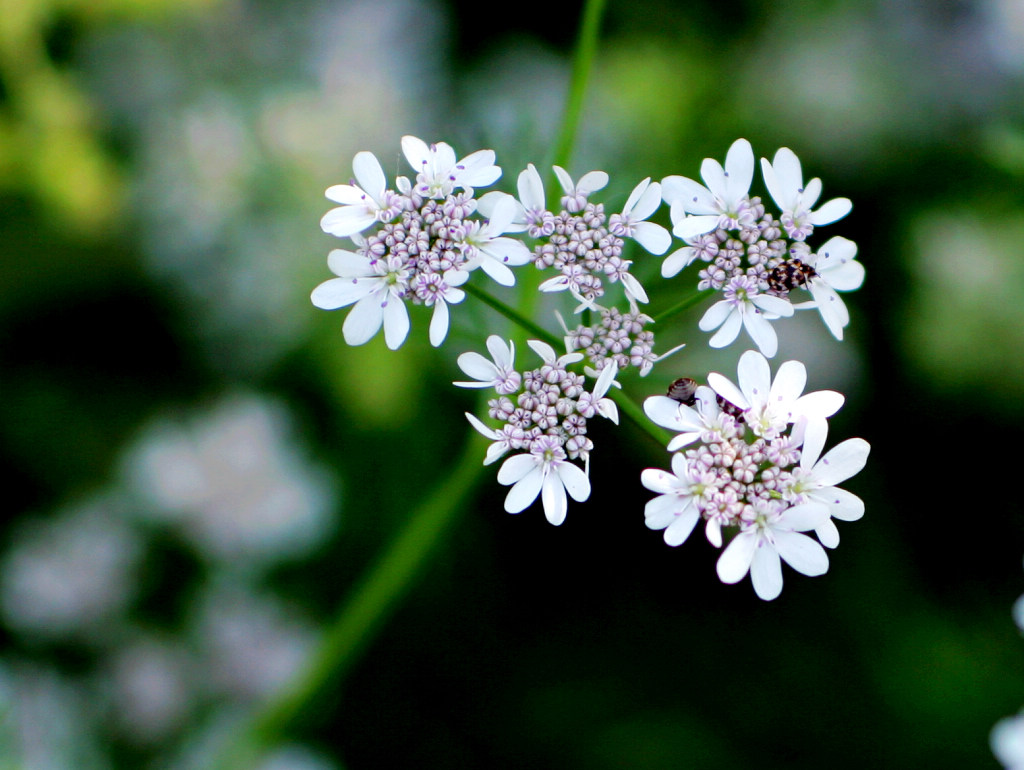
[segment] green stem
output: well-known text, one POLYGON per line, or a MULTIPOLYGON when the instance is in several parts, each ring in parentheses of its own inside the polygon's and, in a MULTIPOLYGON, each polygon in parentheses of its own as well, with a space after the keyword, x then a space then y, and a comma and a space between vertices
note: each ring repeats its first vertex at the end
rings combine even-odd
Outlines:
POLYGON ((547 331, 513 308, 482 289, 470 284, 464 284, 461 288, 486 304, 518 325, 530 334, 537 338, 546 342, 559 350, 564 346, 564 340, 547 331))
MULTIPOLYGON (((582 112, 587 83, 597 50, 600 27, 606 0, 588 0, 584 9, 581 27, 574 54, 568 95, 560 132, 555 143, 554 164, 567 169, 570 160, 576 135, 582 112)), ((552 189, 557 189, 557 183, 552 189)))
POLYGON ((474 431, 469 431, 469 438, 461 456, 447 477, 421 505, 414 509, 404 529, 352 592, 331 626, 326 630, 319 646, 307 662, 304 671, 289 683, 286 688, 251 718, 239 738, 224 755, 220 768, 240 768, 254 767, 252 759, 283 738, 288 729, 319 695, 323 694, 330 684, 338 682, 354 664, 386 620, 390 611, 407 591, 432 550, 459 512, 466 510, 469 497, 482 475, 485 440, 474 431))
POLYGON ((707 289, 691 295, 665 310, 653 316, 655 323, 661 323, 678 314, 698 304, 715 291, 711 289, 707 289))

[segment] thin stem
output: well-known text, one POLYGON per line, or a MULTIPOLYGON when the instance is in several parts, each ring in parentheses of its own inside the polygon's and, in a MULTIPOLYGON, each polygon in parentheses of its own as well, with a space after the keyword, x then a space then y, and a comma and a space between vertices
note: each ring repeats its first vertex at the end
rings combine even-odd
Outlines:
POLYGON ((445 531, 460 512, 467 509, 468 498, 482 475, 485 441, 474 431, 469 431, 469 438, 461 456, 447 477, 421 505, 414 509, 405 527, 352 592, 333 623, 326 631, 318 648, 307 662, 304 671, 250 720, 237 740, 223 756, 221 768, 244 768, 264 750, 280 740, 297 719, 328 686, 339 681, 358 659, 412 583, 413 578, 445 531))
POLYGON ((544 341, 558 349, 564 345, 564 340, 547 331, 513 308, 482 289, 470 284, 464 284, 462 287, 465 291, 483 302, 518 325, 536 338, 544 341))
POLYGON ((714 289, 706 289, 708 290, 699 291, 685 298, 676 304, 661 312, 653 316, 655 323, 661 323, 678 314, 698 304, 709 295, 713 293, 714 289))
POLYGON ((584 9, 582 23, 574 54, 569 91, 560 132, 555 142, 554 163, 564 168, 568 167, 583 107, 587 84, 597 50, 600 27, 606 0, 588 0, 584 9))

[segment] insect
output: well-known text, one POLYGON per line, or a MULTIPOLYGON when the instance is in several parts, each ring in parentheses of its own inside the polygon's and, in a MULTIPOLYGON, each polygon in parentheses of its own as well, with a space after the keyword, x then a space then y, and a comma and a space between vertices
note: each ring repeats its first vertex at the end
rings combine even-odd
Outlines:
POLYGON ((767 280, 770 288, 783 296, 798 286, 804 286, 817 275, 816 271, 809 265, 794 257, 780 263, 770 270, 767 280))
POLYGON ((687 377, 679 378, 672 382, 667 391, 667 396, 685 405, 692 406, 696 403, 696 398, 695 393, 698 386, 695 380, 687 377))

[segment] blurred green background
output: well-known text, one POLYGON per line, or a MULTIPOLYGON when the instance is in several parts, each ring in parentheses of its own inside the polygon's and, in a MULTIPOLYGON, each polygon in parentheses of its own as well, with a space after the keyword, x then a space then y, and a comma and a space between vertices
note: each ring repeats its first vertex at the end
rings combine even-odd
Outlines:
MULTIPOLYGON (((360 349, 343 345, 340 313, 317 312, 307 300, 336 241, 318 230, 326 186, 348 180, 356 151, 375 151, 389 176, 407 171, 397 143, 404 133, 451 142, 460 153, 494 147, 508 192, 525 162, 547 163, 565 93, 580 4, 519 3, 496 18, 476 3, 402 0, 0 0, 0 470, 5 498, 0 553, 0 768, 203 768, 237 719, 292 677, 353 584, 458 456, 472 395, 451 387, 457 352, 484 349, 481 329, 506 330, 485 308, 456 307, 449 343, 438 353, 426 344, 427 314, 414 312, 411 339, 395 354, 378 337, 360 349)), ((869 274, 863 290, 847 297, 854 320, 838 345, 811 313, 780 325, 780 355, 807 363, 810 389, 837 388, 848 396, 829 443, 860 435, 873 444, 867 469, 844 486, 866 499, 865 519, 845 524, 827 576, 810 580, 787 570, 781 599, 763 604, 748 584, 720 585, 713 551, 699 536, 675 550, 643 526, 642 468, 669 465, 666 453, 632 425, 595 431, 593 500, 571 506, 564 526, 550 527, 538 507, 508 516, 492 470, 402 604, 346 680, 312 707, 263 768, 469 767, 640 768, 996 767, 987 743, 992 724, 1024 706, 1024 642, 1009 613, 1024 584, 1024 531, 1013 445, 1024 424, 1024 4, 1018 0, 749 1, 730 4, 643 0, 610 5, 571 171, 608 170, 610 210, 645 176, 697 175, 703 157, 722 158, 735 137, 748 137, 760 157, 788 145, 830 196, 851 197, 854 213, 825 232, 855 239, 869 274)), ((659 331, 659 350, 685 340, 687 348, 626 388, 639 400, 680 376, 733 371, 743 343, 713 355, 696 325, 703 307, 659 331)), ((636 270, 658 308, 691 287, 689 271, 670 283, 657 280, 660 259, 638 255, 636 270)))

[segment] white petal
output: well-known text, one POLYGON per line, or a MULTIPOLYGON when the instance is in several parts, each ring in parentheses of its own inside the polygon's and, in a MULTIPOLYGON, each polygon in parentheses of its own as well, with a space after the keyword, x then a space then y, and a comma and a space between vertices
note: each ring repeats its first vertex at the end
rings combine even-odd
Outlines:
POLYGON ((837 293, 820 278, 816 277, 811 279, 808 286, 826 326, 835 338, 841 341, 843 337, 843 329, 849 322, 849 314, 844 303, 837 293))
POLYGON ((660 206, 662 202, 662 196, 660 183, 656 182, 651 182, 630 211, 632 217, 634 221, 645 220, 649 218, 660 206))
POLYGON ((486 256, 479 260, 478 266, 493 280, 503 286, 515 286, 515 277, 513 272, 505 265, 493 258, 486 256))
MULTIPOLYGON (((507 495, 504 504, 505 510, 510 513, 518 513, 524 510, 532 504, 540 493, 544 480, 544 476, 540 466, 533 464, 532 470, 514 484, 507 495)), ((512 460, 524 455, 517 455, 508 459, 502 469, 512 460)))
POLYGON ((362 231, 376 222, 376 213, 364 206, 344 206, 329 210, 322 218, 320 223, 323 231, 329 234, 339 237, 346 237, 362 231))
POLYGON ((767 543, 761 543, 755 552, 751 561, 750 572, 755 593, 763 600, 770 601, 778 597, 781 592, 783 581, 779 556, 776 550, 767 543))
POLYGON ((576 190, 580 193, 588 196, 592 193, 601 190, 608 184, 609 178, 608 173, 598 170, 585 173, 576 184, 576 190))
POLYGON ((828 548, 833 549, 838 546, 840 539, 839 532, 833 520, 830 518, 821 523, 815 530, 815 533, 822 545, 828 548))
POLYGON ((553 170, 563 190, 567 194, 572 194, 575 188, 570 175, 562 168, 556 165, 557 166, 553 166, 553 170))
POLYGON ((831 270, 841 265, 854 260, 857 254, 857 245, 853 241, 841 236, 833 236, 818 249, 813 265, 816 271, 820 273, 831 270))
POLYGON ((430 150, 426 143, 419 138, 407 135, 402 137, 401 142, 401 146, 404 154, 407 160, 416 173, 423 172, 430 158, 430 150))
POLYGON ((722 325, 730 315, 735 314, 735 306, 726 300, 722 300, 709 307, 700 320, 698 326, 703 331, 709 331, 717 328, 722 325))
POLYGON ((743 316, 743 324, 751 338, 763 355, 769 358, 774 357, 777 351, 777 335, 771 324, 762 314, 754 313, 748 313, 743 316))
POLYGON ((842 442, 831 450, 814 465, 813 472, 814 479, 823 486, 832 486, 842 482, 859 472, 865 465, 870 449, 868 442, 859 438, 853 438, 842 442))
POLYGON ((713 335, 709 341, 709 345, 714 348, 719 348, 724 347, 732 343, 736 339, 743 324, 743 319, 739 311, 730 313, 715 335, 713 335))
POLYGON ((514 362, 514 342, 510 341, 506 344, 504 339, 497 335, 489 335, 486 341, 487 348, 491 355, 496 366, 502 369, 511 368, 514 362))
POLYGON ((855 521, 863 517, 865 510, 864 502, 856 495, 840 488, 834 486, 830 486, 807 493, 811 499, 826 505, 831 516, 837 519, 845 521, 855 521))
POLYGON ((680 176, 670 176, 662 179, 662 191, 663 199, 671 206, 677 203, 688 213, 704 215, 714 215, 717 222, 719 213, 715 205, 714 197, 708 189, 694 180, 680 176))
POLYGON ((366 191, 357 186, 346 184, 332 185, 325 191, 325 195, 328 199, 338 203, 344 204, 345 207, 352 206, 366 206, 368 197, 366 191))
POLYGON ((794 209, 800 188, 803 188, 802 173, 800 162, 796 155, 788 148, 782 147, 776 153, 772 165, 778 184, 784 199, 775 201, 784 209, 794 209))
POLYGON ((499 470, 497 477, 498 482, 503 485, 513 484, 521 480, 536 468, 540 467, 537 462, 536 458, 530 454, 518 454, 508 458, 499 470))
POLYGON ((584 471, 575 464, 568 462, 562 462, 555 467, 558 476, 570 496, 578 502, 583 502, 588 499, 591 491, 590 480, 584 471))
POLYGON ((429 336, 430 344, 435 347, 439 347, 444 341, 448 332, 449 324, 449 313, 447 303, 441 299, 435 302, 434 309, 429 329, 429 336))
POLYGON ((517 185, 520 200, 526 208, 544 210, 546 205, 543 183, 539 173, 531 162, 519 175, 517 185))
POLYGON ((647 293, 637 279, 631 273, 623 273, 621 280, 625 290, 630 297, 640 303, 647 303, 649 300, 647 293))
POLYGON ((753 406, 742 391, 727 378, 720 374, 714 372, 708 374, 708 384, 716 393, 729 402, 745 410, 753 406))
POLYGON ((798 531, 808 531, 816 528, 821 522, 829 517, 828 507, 818 502, 809 502, 797 505, 785 510, 776 523, 777 531, 787 530, 798 531))
POLYGON ((696 257, 697 252, 693 247, 687 246, 677 250, 664 259, 661 268, 661 273, 664 278, 670 278, 675 276, 683 269, 691 264, 696 257))
POLYGON ((526 344, 546 363, 554 363, 557 359, 557 355, 552 347, 543 341, 537 340, 528 340, 526 344))
POLYGON ((829 417, 836 413, 845 402, 845 397, 836 391, 823 390, 810 393, 803 396, 796 400, 793 405, 793 416, 808 415, 819 415, 825 417, 829 417))
POLYGON ((747 398, 749 406, 762 406, 767 402, 772 384, 770 367, 765 356, 756 351, 746 351, 741 357, 737 366, 739 388, 747 398))
POLYGON ((494 164, 495 151, 487 149, 474 152, 459 162, 452 174, 455 178, 455 185, 463 187, 487 187, 501 177, 502 169, 494 164))
POLYGON ((457 363, 460 368, 467 375, 477 380, 484 381, 487 385, 491 385, 498 375, 495 365, 480 354, 475 352, 468 352, 460 355, 457 359, 457 363))
POLYGON ((664 529, 675 521, 678 513, 685 509, 690 502, 688 498, 683 498, 669 494, 656 496, 645 505, 645 526, 652 530, 664 529))
POLYGON ((814 178, 805 184, 802 194, 800 195, 801 207, 807 210, 812 209, 820 196, 822 189, 822 184, 820 178, 814 178))
POLYGON ((829 224, 838 220, 847 215, 852 208, 852 202, 846 198, 837 198, 828 201, 815 211, 812 212, 809 218, 810 223, 816 226, 829 224))
POLYGON ((716 567, 717 573, 721 581, 728 584, 733 584, 742 580, 749 570, 759 538, 756 532, 747 532, 739 533, 729 544, 718 560, 716 567))
MULTIPOLYGON (((633 189, 622 211, 623 215, 630 215, 633 209, 641 199, 649 190, 651 186, 650 177, 646 178, 633 189)), ((661 202, 660 185, 658 185, 658 191, 656 207, 661 202)), ((637 219, 643 219, 644 217, 638 215, 637 219)))
POLYGON ((827 572, 829 563, 827 554, 820 544, 808 536, 795 532, 777 532, 776 537, 776 547, 779 555, 795 570, 805 575, 812 576, 818 576, 827 572))
POLYGON ((728 178, 726 184, 727 200, 730 205, 734 204, 748 193, 753 177, 755 159, 751 145, 746 139, 740 138, 733 143, 726 156, 725 169, 728 178))
POLYGON ((328 255, 328 266, 335 275, 344 278, 376 277, 376 273, 372 269, 369 258, 364 255, 341 249, 334 249, 328 255))
POLYGON ((769 402, 775 404, 783 403, 787 404, 791 402, 797 403, 801 393, 806 384, 807 375, 805 366, 800 361, 787 361, 780 366, 772 383, 768 398, 769 402))
POLYGON ((681 487, 681 482, 677 477, 668 471, 661 469, 655 469, 649 468, 641 472, 641 482, 643 486, 649 490, 663 495, 670 494, 675 494, 681 487))
POLYGON ((552 524, 557 526, 564 522, 567 509, 567 502, 566 491, 558 474, 549 472, 544 479, 542 487, 542 502, 546 518, 552 524))
POLYGON ((385 338, 386 343, 389 349, 396 350, 403 344, 409 332, 410 322, 407 309, 403 301, 392 295, 388 295, 383 310, 383 319, 385 338))
POLYGON ((711 231, 716 229, 721 219, 719 214, 712 215, 690 216, 677 222, 674 226, 672 232, 676 237, 687 240, 711 231))
POLYGON ((674 522, 666 528, 663 536, 666 543, 671 546, 676 547, 682 544, 689 536, 695 527, 700 518, 699 512, 697 511, 696 507, 691 505, 678 515, 674 522))
POLYGON ((330 310, 341 308, 358 301, 375 290, 376 286, 374 282, 365 280, 361 281, 345 278, 332 278, 317 286, 311 293, 312 304, 321 309, 330 310))
POLYGON ((664 254, 671 244, 671 234, 659 224, 643 221, 633 224, 633 238, 646 250, 650 253, 656 255, 664 254))
POLYGON ((792 304, 786 299, 766 294, 758 294, 749 299, 754 305, 767 313, 781 317, 789 317, 793 315, 794 311, 792 304))
POLYGON ((858 289, 863 283, 865 275, 865 269, 863 265, 855 260, 844 263, 823 271, 819 271, 825 281, 834 289, 838 291, 850 291, 858 289))
POLYGON ((468 420, 475 429, 484 436, 492 440, 498 438, 501 434, 486 425, 475 416, 470 413, 464 413, 468 420))
POLYGON ((353 346, 362 345, 374 336, 379 330, 383 321, 382 292, 375 292, 358 301, 348 315, 343 325, 343 333, 346 343, 353 346))
POLYGON ((701 176, 710 191, 715 195, 723 200, 727 198, 727 179, 724 169, 718 161, 710 158, 703 159, 701 167, 701 176))
POLYGON ((353 169, 355 177, 363 189, 373 198, 376 203, 381 204, 387 184, 386 177, 378 160, 372 152, 364 151, 357 153, 353 161, 353 169))

